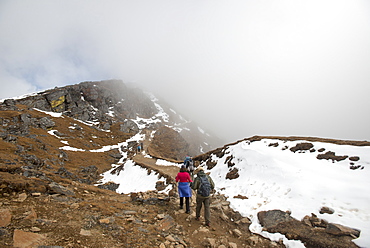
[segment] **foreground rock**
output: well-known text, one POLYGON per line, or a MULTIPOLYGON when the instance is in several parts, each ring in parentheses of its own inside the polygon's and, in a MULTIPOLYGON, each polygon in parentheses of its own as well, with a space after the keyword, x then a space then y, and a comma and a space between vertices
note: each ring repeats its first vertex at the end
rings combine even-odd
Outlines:
POLYGON ((280 210, 271 210, 269 211, 262 211, 258 213, 258 219, 266 231, 273 233, 283 233, 288 239, 295 240, 301 240, 307 248, 328 247, 344 248, 355 247, 359 247, 351 241, 353 239, 359 237, 360 231, 347 227, 338 224, 330 223, 318 218, 314 215, 310 217, 307 216, 301 221, 296 220, 287 213, 280 210))

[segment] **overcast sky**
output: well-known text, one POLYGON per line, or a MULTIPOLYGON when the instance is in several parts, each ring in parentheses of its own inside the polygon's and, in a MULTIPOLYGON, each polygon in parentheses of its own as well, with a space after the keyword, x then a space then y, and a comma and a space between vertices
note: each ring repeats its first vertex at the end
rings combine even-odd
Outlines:
POLYGON ((231 142, 255 135, 313 136, 343 139, 370 140, 370 1, 364 0, 306 0, 253 0, 228 1, 208 0, 188 0, 82 1, 34 1, 0 0, 0 99, 61 86, 74 84, 84 81, 116 78, 128 83, 134 83, 164 99, 185 116, 199 123, 204 129, 213 131, 227 142, 231 142))

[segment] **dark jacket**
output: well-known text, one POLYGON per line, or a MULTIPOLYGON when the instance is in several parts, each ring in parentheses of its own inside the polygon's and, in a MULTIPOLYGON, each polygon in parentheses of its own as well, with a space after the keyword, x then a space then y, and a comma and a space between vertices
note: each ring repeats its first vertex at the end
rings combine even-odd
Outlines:
MULTIPOLYGON (((209 175, 205 174, 203 170, 202 170, 197 173, 197 176, 191 186, 192 189, 194 190, 198 190, 200 186, 200 183, 201 181, 199 177, 207 176, 205 177, 207 177, 209 182, 210 182, 212 190, 214 189, 215 185, 212 179, 209 175)), ((202 196, 201 196, 197 191, 197 197, 204 197, 202 196)), ((206 196, 205 198, 207 198, 206 196)))

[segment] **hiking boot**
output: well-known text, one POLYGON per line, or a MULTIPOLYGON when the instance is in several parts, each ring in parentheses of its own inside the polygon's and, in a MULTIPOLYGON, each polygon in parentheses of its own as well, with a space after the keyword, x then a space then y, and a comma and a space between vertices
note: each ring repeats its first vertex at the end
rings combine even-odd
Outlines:
POLYGON ((190 211, 188 210, 184 213, 189 214, 190 214, 190 211))
POLYGON ((180 209, 183 209, 183 206, 180 206, 180 209))
POLYGON ((208 227, 210 227, 210 223, 208 223, 204 224, 208 227))
POLYGON ((200 219, 200 217, 195 217, 195 220, 199 221, 200 219))

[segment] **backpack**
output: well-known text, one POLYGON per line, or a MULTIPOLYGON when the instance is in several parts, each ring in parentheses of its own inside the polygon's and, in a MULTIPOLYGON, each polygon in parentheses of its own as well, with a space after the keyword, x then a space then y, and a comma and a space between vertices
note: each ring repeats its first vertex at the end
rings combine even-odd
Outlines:
POLYGON ((198 191, 198 192, 201 196, 206 197, 210 196, 211 189, 211 185, 207 177, 208 176, 203 176, 199 177, 200 179, 200 185, 198 191))

